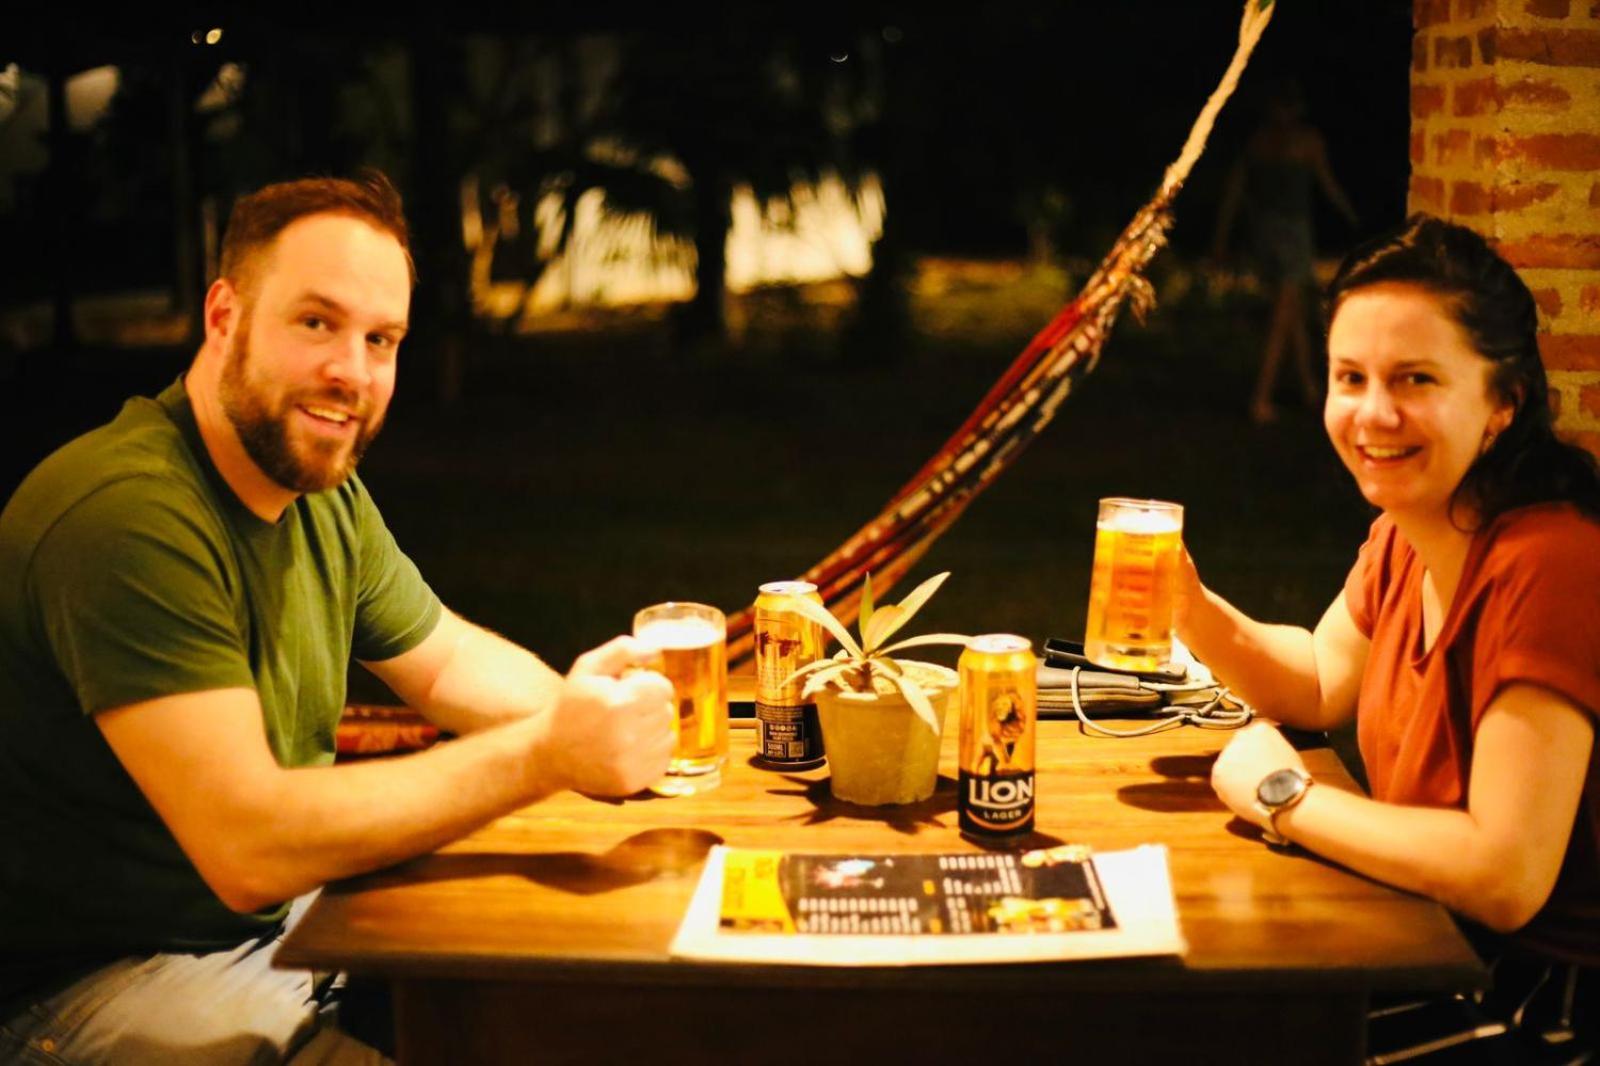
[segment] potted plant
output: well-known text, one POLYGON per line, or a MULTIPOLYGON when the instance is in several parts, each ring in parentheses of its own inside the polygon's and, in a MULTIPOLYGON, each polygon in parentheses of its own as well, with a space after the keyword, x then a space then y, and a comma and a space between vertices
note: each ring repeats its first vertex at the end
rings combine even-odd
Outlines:
POLYGON ((874 607, 869 573, 863 587, 859 619, 860 641, 825 607, 801 599, 794 608, 824 627, 841 644, 837 654, 797 670, 790 680, 806 677, 805 698, 815 697, 831 775, 831 789, 838 799, 865 805, 903 804, 921 801, 932 795, 936 784, 943 723, 950 698, 958 683, 957 672, 937 664, 893 658, 893 653, 922 645, 965 645, 970 638, 957 634, 933 634, 887 643, 929 599, 949 575, 946 571, 921 584, 898 604, 874 607))

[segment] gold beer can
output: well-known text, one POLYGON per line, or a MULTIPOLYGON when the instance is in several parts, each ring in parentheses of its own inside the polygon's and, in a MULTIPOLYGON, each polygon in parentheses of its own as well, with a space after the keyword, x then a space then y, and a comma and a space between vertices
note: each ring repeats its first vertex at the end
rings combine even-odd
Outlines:
POLYGON ((959 781, 958 807, 960 832, 981 842, 998 840, 1030 832, 1034 825, 1035 751, 1037 696, 1036 659, 1026 638, 1010 634, 989 634, 973 638, 959 659, 960 692, 959 781))
POLYGON ((784 684, 794 672, 822 657, 824 639, 821 626, 793 610, 792 603, 801 598, 820 605, 824 602, 815 585, 805 581, 779 581, 762 584, 755 602, 754 639, 756 670, 755 711, 758 757, 767 766, 786 769, 806 768, 819 764, 825 755, 815 702, 806 702, 801 695, 806 679, 784 684))

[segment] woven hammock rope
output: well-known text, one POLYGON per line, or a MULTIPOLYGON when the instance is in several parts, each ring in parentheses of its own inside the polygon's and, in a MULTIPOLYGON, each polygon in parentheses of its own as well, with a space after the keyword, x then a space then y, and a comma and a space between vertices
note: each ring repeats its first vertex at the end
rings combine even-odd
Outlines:
MULTIPOLYGON (((1193 124, 1178 159, 1167 168, 1157 193, 1135 215, 1083 288, 1035 337, 1006 370, 958 430, 867 524, 800 577, 817 585, 827 607, 848 627, 858 615, 864 577, 870 572, 879 598, 904 576, 973 501, 1049 423, 1075 383, 1094 369, 1116 317, 1126 301, 1140 318, 1154 303, 1153 292, 1142 272, 1164 244, 1173 221, 1169 208, 1203 150, 1218 112, 1231 95, 1254 48, 1271 17, 1273 0, 1247 0, 1232 61, 1193 124)), ((729 660, 742 660, 753 651, 753 607, 729 616, 727 628, 729 660)))

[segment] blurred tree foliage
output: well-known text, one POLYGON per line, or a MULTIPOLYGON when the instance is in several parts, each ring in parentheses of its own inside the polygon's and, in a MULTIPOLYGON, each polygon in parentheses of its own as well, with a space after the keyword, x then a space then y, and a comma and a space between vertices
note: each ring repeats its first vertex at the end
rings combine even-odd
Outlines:
MULTIPOLYGON (((480 227, 506 238, 495 248, 495 273, 535 283, 569 240, 579 198, 602 189, 606 210, 694 247, 697 293, 678 318, 686 338, 714 335, 720 327, 731 190, 746 183, 780 226, 783 196, 827 170, 853 183, 870 169, 881 177, 889 212, 859 308, 869 334, 900 316, 909 265, 917 254, 1085 256, 1092 260, 1155 184, 1230 50, 1240 0, 1197 0, 1183 20, 1152 18, 1143 5, 1066 5, 999 0, 982 14, 895 5, 818 4, 786 8, 726 3, 679 5, 639 18, 612 6, 500 8, 458 4, 372 18, 360 11, 290 4, 229 12, 213 45, 203 6, 82 16, 68 7, 0 16, 0 58, 58 80, 100 63, 122 68, 121 90, 100 128, 58 136, 51 195, 19 189, 39 245, 82 237, 72 211, 90 230, 115 217, 169 228, 181 277, 239 192, 282 177, 376 165, 388 170, 408 196, 420 273, 417 349, 437 337, 444 393, 451 391, 450 349, 471 338, 470 261, 462 242, 465 179, 475 178, 480 227)), ((1396 102, 1385 134, 1403 166, 1408 0, 1383 0, 1367 15, 1315 2, 1281 11, 1253 68, 1295 66, 1313 86, 1318 62, 1338 68, 1351 42, 1384 42, 1394 62, 1388 82, 1336 80, 1341 102, 1356 91, 1396 102)), ((1209 220, 1210 162, 1202 162, 1182 214, 1209 220)), ((1350 100, 1349 124, 1367 138, 1381 110, 1350 100)), ((1226 162, 1232 117, 1225 114, 1212 155, 1226 162)), ((161 260, 129 232, 122 256, 161 260)), ((1403 199, 1384 171, 1367 185, 1403 199)), ((1376 198, 1355 174, 1350 182, 1356 201, 1376 198)), ((99 266, 114 275, 121 264, 114 249, 99 266)), ((3 233, 26 237, 8 218, 3 233)))
POLYGON ((828 171, 853 184, 867 170, 856 141, 882 110, 881 42, 868 33, 842 35, 775 28, 752 14, 737 14, 667 31, 634 29, 473 32, 416 18, 385 27, 312 30, 257 14, 240 16, 214 47, 190 42, 175 22, 166 28, 167 49, 126 50, 121 87, 106 120, 95 185, 130 206, 153 189, 172 188, 174 165, 187 166, 194 193, 219 227, 234 197, 266 182, 309 172, 346 173, 363 164, 387 169, 406 192, 416 231, 423 329, 460 338, 473 328, 460 220, 466 178, 493 195, 479 200, 485 228, 498 230, 501 212, 512 211, 518 236, 496 250, 496 269, 533 283, 569 241, 580 196, 601 189, 607 213, 644 220, 653 234, 693 243, 697 293, 679 318, 689 339, 720 333, 731 195, 737 184, 748 184, 761 204, 787 197, 797 182, 813 182, 828 171), (181 132, 171 125, 172 77, 187 102, 181 132), (181 135, 188 151, 150 151, 152 143, 181 135))

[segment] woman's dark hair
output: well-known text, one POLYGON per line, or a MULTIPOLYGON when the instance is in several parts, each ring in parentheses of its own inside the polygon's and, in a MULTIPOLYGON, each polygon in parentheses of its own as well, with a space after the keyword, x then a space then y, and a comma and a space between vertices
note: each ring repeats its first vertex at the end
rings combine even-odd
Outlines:
POLYGON ((1452 517, 1458 505, 1469 505, 1483 524, 1512 508, 1542 501, 1566 500, 1600 517, 1600 467, 1591 453, 1555 437, 1546 376, 1536 343, 1536 305, 1524 281, 1475 231, 1418 213, 1397 229, 1360 246, 1341 265, 1325 295, 1325 321, 1329 324, 1345 297, 1358 290, 1378 283, 1406 283, 1432 293, 1463 331, 1476 351, 1493 364, 1490 386, 1499 400, 1515 405, 1512 421, 1467 470, 1451 498, 1452 517))

